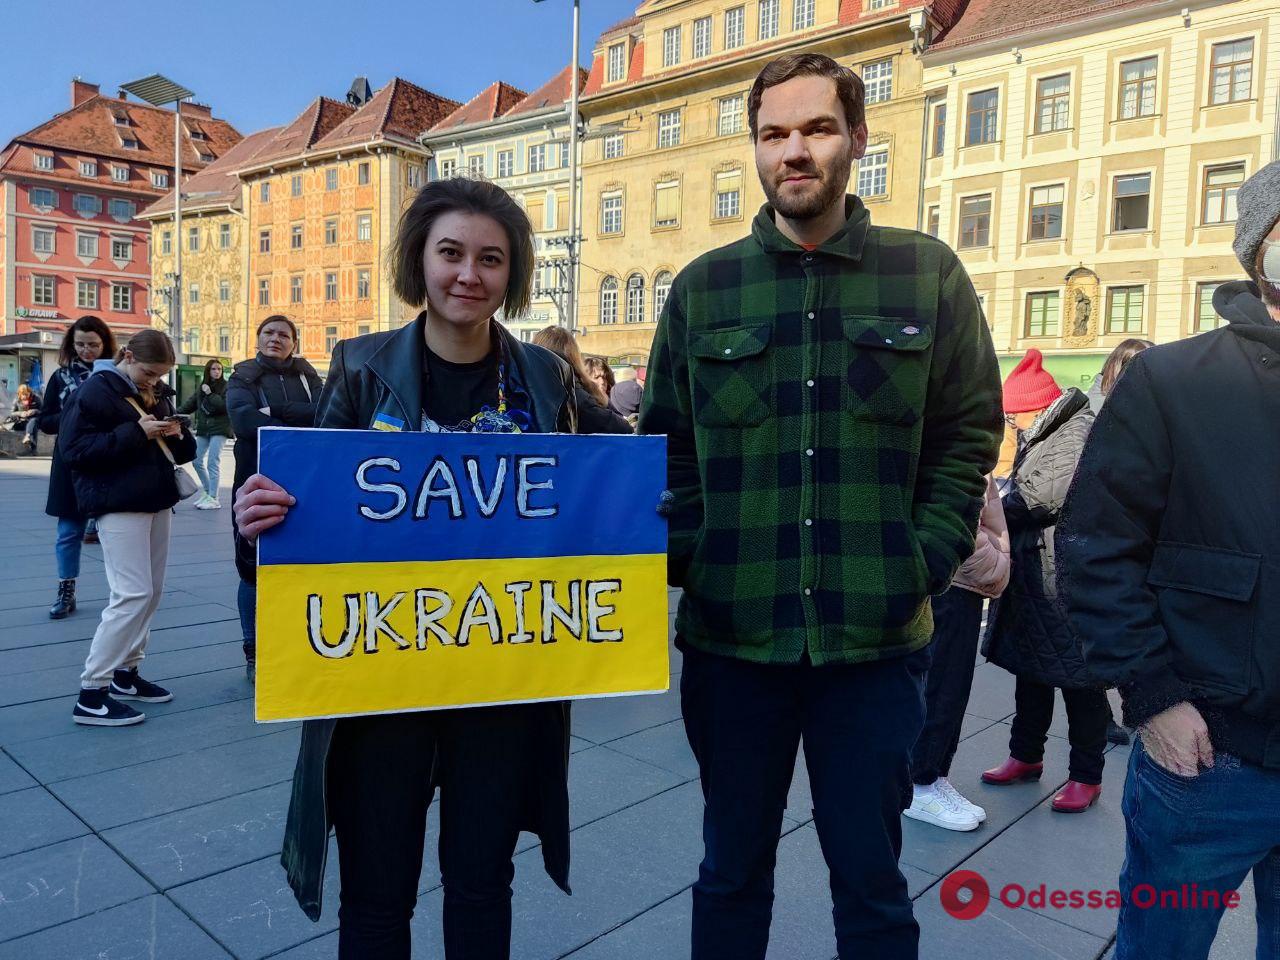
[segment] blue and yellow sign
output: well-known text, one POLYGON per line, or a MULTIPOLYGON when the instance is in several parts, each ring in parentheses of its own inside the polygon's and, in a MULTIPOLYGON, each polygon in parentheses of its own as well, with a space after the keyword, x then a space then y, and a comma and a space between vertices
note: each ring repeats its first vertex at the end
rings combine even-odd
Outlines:
POLYGON ((666 525, 655 509, 665 482, 665 437, 423 433, 269 428, 259 431, 260 470, 297 498, 285 521, 259 538, 256 718, 272 721, 664 691, 668 687, 666 525))

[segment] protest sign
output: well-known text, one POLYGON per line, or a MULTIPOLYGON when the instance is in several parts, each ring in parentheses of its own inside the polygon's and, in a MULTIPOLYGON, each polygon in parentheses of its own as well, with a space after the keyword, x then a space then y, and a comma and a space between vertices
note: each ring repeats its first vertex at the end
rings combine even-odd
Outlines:
POLYGON ((668 687, 666 525, 655 509, 665 482, 665 437, 433 433, 265 428, 259 432, 260 470, 297 498, 284 522, 259 537, 256 717, 270 721, 664 691, 668 687))

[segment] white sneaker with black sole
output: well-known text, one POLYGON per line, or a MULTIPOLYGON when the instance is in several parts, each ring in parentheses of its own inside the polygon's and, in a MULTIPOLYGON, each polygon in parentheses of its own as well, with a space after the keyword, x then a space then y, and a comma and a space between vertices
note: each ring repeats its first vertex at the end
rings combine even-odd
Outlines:
POLYGON ((78 724, 100 726, 126 726, 140 723, 145 720, 145 715, 127 704, 121 703, 109 696, 106 688, 82 688, 73 712, 73 721, 78 724))
POLYGON ((136 669, 128 670, 115 670, 109 692, 111 696, 119 700, 131 700, 152 703, 170 702, 174 697, 167 689, 141 678, 136 669))
POLYGON ((981 824, 978 818, 954 802, 936 783, 927 786, 913 785, 913 797, 911 805, 904 811, 904 815, 910 818, 949 830, 963 832, 974 830, 981 824))
POLYGON ((962 809, 966 809, 976 817, 980 823, 988 819, 985 809, 969 800, 955 788, 946 777, 941 777, 935 782, 934 786, 947 795, 954 804, 962 809))

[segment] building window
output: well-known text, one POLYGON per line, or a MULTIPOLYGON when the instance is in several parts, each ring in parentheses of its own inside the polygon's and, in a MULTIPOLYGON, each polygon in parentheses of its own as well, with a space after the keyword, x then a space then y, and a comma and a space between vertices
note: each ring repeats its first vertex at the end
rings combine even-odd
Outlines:
POLYGON ((966 197, 960 201, 960 227, 959 248, 987 247, 990 242, 991 194, 985 194, 980 196, 966 197))
POLYGON ((1233 223, 1237 218, 1237 192, 1245 177, 1245 168, 1243 163, 1206 168, 1204 175, 1202 217, 1202 225, 1233 223))
POLYGON ((607 82, 612 83, 621 81, 625 74, 625 42, 612 44, 608 50, 607 82))
POLYGON ((258 303, 261 307, 269 305, 270 299, 270 283, 269 279, 263 278, 258 279, 258 303))
POLYGON ((1044 337, 1055 337, 1059 335, 1060 317, 1060 294, 1055 291, 1028 294, 1026 302, 1026 311, 1025 336, 1029 338, 1044 337))
POLYGON ((372 328, 370 324, 359 324, 357 327, 357 336, 365 336, 372 332, 372 328))
POLYGON ((82 194, 75 194, 73 201, 73 207, 75 211, 83 216, 95 216, 101 213, 102 209, 102 202, 100 198, 95 196, 82 194))
POLYGON ((1120 118, 1125 120, 1154 115, 1156 111, 1156 80, 1158 59, 1154 56, 1121 63, 1120 118))
POLYGON ((623 198, 620 192, 601 196, 601 226, 600 231, 602 235, 621 234, 623 225, 623 198))
POLYGON ((52 306, 56 304, 55 291, 55 280, 54 276, 32 275, 32 304, 43 306, 52 306))
POLYGON ((531 145, 528 149, 528 172, 531 173, 543 172, 546 168, 546 144, 531 145))
POLYGON ((709 56, 711 52, 711 40, 713 21, 711 16, 695 19, 693 26, 693 46, 692 55, 694 59, 709 56))
POLYGON ((1029 240, 1057 239, 1062 238, 1065 190, 1064 184, 1031 188, 1030 196, 1029 240))
POLYGON ((161 250, 163 255, 172 255, 172 232, 167 230, 162 233, 161 240, 161 250))
POLYGON ((965 145, 970 146, 995 142, 998 134, 998 105, 999 91, 994 89, 969 94, 967 104, 966 131, 965 145))
POLYGON ((474 178, 485 176, 485 157, 482 155, 473 155, 468 158, 468 175, 474 178))
POLYGON ((28 195, 31 206, 45 212, 56 209, 57 205, 57 195, 54 190, 46 188, 31 188, 28 195))
POLYGON ((744 98, 740 95, 724 98, 718 100, 718 135, 723 136, 732 135, 741 133, 743 129, 744 107, 744 98))
POLYGON ((862 76, 865 87, 865 103, 870 104, 891 100, 893 93, 893 60, 890 58, 863 65, 862 76))
POLYGON ((338 189, 339 172, 337 167, 328 167, 325 172, 325 177, 326 191, 334 191, 338 189))
POLYGON ((744 6, 739 6, 726 10, 724 24, 724 46, 726 50, 743 46, 745 39, 745 10, 744 6))
POLYGON ((449 179, 456 176, 457 166, 457 160, 453 158, 441 160, 440 167, 441 179, 449 179))
POLYGON ((758 40, 770 39, 777 36, 779 31, 779 17, 780 0, 759 0, 758 15, 758 40))
POLYGON ((1216 282, 1196 284, 1196 308, 1194 332, 1202 332, 1215 329, 1225 324, 1225 320, 1218 315, 1213 305, 1213 297, 1220 284, 1216 282))
POLYGON ((936 238, 940 238, 940 206, 934 205, 928 208, 926 219, 926 233, 930 236, 936 238))
POLYGON ((741 195, 742 175, 740 170, 717 172, 714 179, 714 193, 713 218, 718 220, 739 218, 741 211, 741 195))
POLYGON ((259 253, 269 253, 271 250, 271 234, 270 230, 261 230, 259 234, 259 253))
POLYGON ((663 67, 669 67, 679 64, 681 51, 682 29, 679 24, 665 29, 663 35, 663 67))
POLYGON ((111 286, 111 307, 113 311, 120 312, 132 312, 132 287, 127 284, 121 284, 113 283, 111 286))
POLYGON ((872 11, 887 8, 895 1, 893 0, 869 0, 867 9, 872 11))
POLYGON ((372 237, 372 214, 361 214, 357 216, 356 224, 357 226, 357 233, 356 237, 357 241, 364 242, 371 241, 372 237))
POLYGON ((98 297, 98 282, 94 280, 87 280, 79 279, 77 283, 77 309, 98 309, 99 304, 98 297))
POLYGON ((1114 182, 1113 231, 1118 232, 1147 230, 1149 226, 1151 183, 1151 174, 1136 175, 1116 177, 1114 182))
POLYGON ((136 213, 136 205, 131 201, 116 199, 111 199, 108 206, 109 214, 112 218, 122 222, 133 219, 136 213))
POLYGON ((325 329, 325 344, 324 349, 326 354, 331 354, 336 347, 338 340, 338 327, 334 326, 327 326, 325 329))
POLYGON ((1212 51, 1211 105, 1244 101, 1251 99, 1254 43, 1252 37, 1230 42, 1214 44, 1212 51))
POLYGON ((34 167, 36 170, 47 171, 53 170, 54 166, 54 158, 52 154, 38 153, 34 155, 34 167))
POLYGON ((325 220, 324 227, 324 243, 327 245, 335 245, 338 241, 338 221, 335 219, 325 220))
POLYGON ((570 166, 569 149, 569 142, 566 140, 559 144, 559 168, 566 169, 570 166))
POLYGON ((218 286, 218 296, 219 302, 224 303, 230 302, 230 283, 226 280, 220 280, 218 286))
POLYGON ((270 202, 270 181, 263 181, 260 185, 260 202, 265 203, 270 202))
POLYGON ((337 273, 331 272, 325 274, 324 289, 324 296, 326 301, 336 301, 338 298, 338 286, 337 273))
POLYGON ((1066 130, 1069 125, 1070 87, 1070 74, 1037 79, 1035 133, 1045 133, 1066 130))
POLYGON ((290 245, 291 249, 302 249, 303 245, 304 234, 303 225, 299 224, 295 224, 291 226, 290 239, 290 245))
POLYGON ((111 242, 111 259, 117 261, 127 261, 132 260, 133 254, 133 244, 131 239, 115 239, 113 238, 111 242))
POLYGON ((679 211, 680 185, 678 180, 655 183, 654 198, 654 227, 673 227, 679 225, 679 211))
POLYGON ((673 274, 668 271, 661 271, 654 279, 654 309, 653 320, 656 324, 659 320, 669 295, 673 280, 673 274))
POLYGON ((81 160, 79 163, 79 172, 82 177, 92 178, 97 176, 97 165, 96 161, 86 160, 81 160))
POLYGON ((369 299, 371 295, 371 271, 368 269, 362 269, 357 272, 357 295, 358 299, 369 299))
POLYGON ((793 15, 793 30, 800 30, 807 29, 815 25, 815 0, 794 0, 793 15))
POLYGON ((1143 313, 1144 303, 1144 288, 1139 286, 1109 288, 1108 294, 1107 334, 1120 334, 1141 333, 1144 329, 1143 313))
POLYGON ((157 171, 152 171, 150 176, 153 187, 158 188, 167 188, 169 184, 169 174, 157 171))
POLYGON ((409 189, 417 189, 421 187, 423 178, 423 168, 417 164, 409 164, 406 168, 406 184, 409 189))
POLYGON ((34 253, 51 254, 55 253, 55 230, 51 228, 32 227, 32 248, 34 253))
POLYGON ((188 288, 189 296, 189 302, 192 304, 198 304, 200 301, 200 291, 198 283, 191 283, 188 288))
POLYGON ((294 304, 301 304, 303 301, 303 278, 300 276, 290 276, 290 302, 294 304))
POLYGON ((296 174, 291 176, 290 187, 290 192, 292 197, 298 197, 302 196, 303 190, 303 179, 301 174, 296 174))
POLYGON ((230 352, 231 344, 230 328, 225 326, 218 329, 218 352, 225 356, 230 352))
POLYGON ((357 182, 359 186, 369 185, 371 181, 371 165, 368 161, 357 164, 357 182))
POLYGON ((625 321, 629 324, 640 323, 644 322, 644 305, 645 293, 643 277, 638 273, 634 273, 627 278, 625 290, 626 294, 626 310, 625 321))
POLYGON ((99 238, 97 234, 77 233, 77 257, 87 259, 96 259, 99 254, 99 238))
POLYGON ((113 181, 118 182, 128 182, 129 178, 129 169, 127 166, 111 165, 111 176, 113 181))
POLYGON ((189 354, 198 353, 200 349, 200 332, 198 327, 189 327, 185 333, 185 351, 189 354))
POLYGON ((660 112, 658 116, 658 148, 667 148, 679 145, 681 134, 681 111, 677 109, 660 112))
POLYGON ((946 123, 947 117, 947 104, 945 102, 936 104, 933 110, 931 133, 931 157, 941 157, 945 149, 946 123))
POLYGON ((200 248, 200 234, 199 227, 192 226, 188 230, 188 248, 189 252, 198 252, 200 248))
POLYGON ((497 173, 499 178, 508 178, 514 175, 514 153, 510 150, 498 151, 497 158, 497 173))
POLYGON ((618 280, 613 277, 607 277, 602 281, 600 293, 600 324, 616 324, 618 319, 618 280))
POLYGON ((888 148, 868 150, 858 164, 856 187, 856 192, 859 196, 868 198, 883 197, 887 195, 888 148))
POLYGON ((624 148, 624 139, 622 134, 618 133, 614 133, 604 137, 603 142, 603 153, 604 159, 616 159, 623 156, 624 148))

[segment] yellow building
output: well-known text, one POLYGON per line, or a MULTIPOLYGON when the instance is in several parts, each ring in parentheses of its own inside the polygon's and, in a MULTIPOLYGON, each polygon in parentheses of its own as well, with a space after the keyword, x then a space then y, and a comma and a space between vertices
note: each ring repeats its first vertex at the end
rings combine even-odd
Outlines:
POLYGON ((1231 249, 1238 184, 1278 154, 1277 102, 1280 97, 1280 7, 1272 0, 1185 3, 1087 0, 1048 16, 1031 16, 1021 0, 975 2, 948 35, 922 55, 928 96, 926 181, 921 226, 956 247, 982 299, 1006 367, 1032 345, 1045 351, 1049 368, 1061 383, 1088 386, 1108 351, 1126 337, 1171 341, 1218 325, 1210 300, 1216 284, 1243 276, 1231 249))
POLYGON ((956 3, 909 0, 645 0, 632 18, 604 31, 594 46, 592 70, 581 107, 589 129, 583 165, 582 344, 585 351, 642 361, 648 353, 656 322, 674 274, 701 253, 744 236, 764 197, 755 170, 747 122, 746 97, 753 80, 767 61, 796 52, 824 53, 860 72, 867 87, 868 150, 850 185, 867 203, 873 222, 914 227, 919 217, 923 97, 921 65, 914 52, 952 23, 956 3))
POLYGON ((176 241, 182 243, 183 300, 182 311, 183 349, 190 364, 200 364, 213 357, 234 362, 254 355, 253 331, 248 328, 247 291, 248 250, 245 238, 247 223, 242 200, 242 188, 236 170, 280 130, 272 128, 246 137, 214 163, 182 183, 183 199, 180 240, 174 241, 173 192, 138 215, 151 226, 151 317, 153 326, 168 330, 171 322, 176 241))
POLYGON ((299 324, 302 354, 323 367, 339 339, 400 326, 417 313, 397 299, 384 272, 400 215, 426 177, 426 153, 416 138, 460 105, 397 77, 360 106, 317 97, 294 121, 282 128, 239 168, 247 226, 247 307, 250 327, 272 313, 286 313, 299 324))

